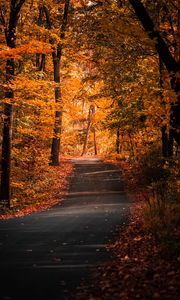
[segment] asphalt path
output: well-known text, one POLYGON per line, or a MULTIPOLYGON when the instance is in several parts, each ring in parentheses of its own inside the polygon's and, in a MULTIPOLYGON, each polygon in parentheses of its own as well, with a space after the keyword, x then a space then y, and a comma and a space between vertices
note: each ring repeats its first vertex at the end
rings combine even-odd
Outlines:
POLYGON ((106 248, 106 245, 114 239, 122 226, 128 222, 129 202, 124 190, 121 173, 117 167, 111 164, 102 162, 98 159, 92 158, 81 158, 72 160, 75 170, 70 182, 70 188, 63 202, 46 211, 36 213, 23 217, 0 221, 0 299, 5 300, 23 299, 42 300, 40 299, 59 300, 68 297, 77 290, 82 280, 88 281, 90 274, 101 264, 111 258, 111 255, 106 248))

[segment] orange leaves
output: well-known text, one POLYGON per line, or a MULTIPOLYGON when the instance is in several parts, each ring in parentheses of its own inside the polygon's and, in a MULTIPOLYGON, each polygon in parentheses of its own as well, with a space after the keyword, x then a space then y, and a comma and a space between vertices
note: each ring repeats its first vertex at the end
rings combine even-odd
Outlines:
POLYGON ((5 49, 7 50, 1 50, 0 53, 0 58, 6 59, 10 59, 12 58, 17 59, 21 59, 21 55, 19 53, 16 48, 11 49, 9 48, 5 49))
MULTIPOLYGON (((4 214, 0 211, 0 219, 8 219, 14 217, 20 217, 34 212, 39 211, 45 210, 62 201, 64 195, 68 187, 68 178, 72 171, 72 166, 69 162, 62 159, 60 167, 54 168, 48 165, 48 162, 45 162, 43 168, 41 164, 35 168, 34 173, 30 169, 28 174, 26 168, 23 172, 25 176, 28 175, 20 180, 20 176, 19 172, 13 173, 13 180, 12 184, 14 193, 13 194, 12 205, 12 209, 4 214), (28 182, 28 176, 32 178, 28 182)), ((48 153, 44 153, 44 159, 47 158, 48 153)), ((21 171, 21 176, 23 175, 21 171)))
POLYGON ((51 53, 51 46, 47 43, 41 42, 36 40, 32 40, 32 41, 26 44, 24 44, 16 48, 11 49, 11 48, 5 46, 0 48, 1 49, 0 52, 0 58, 7 59, 9 58, 22 59, 22 56, 26 54, 38 54, 36 53, 43 54, 47 54, 51 53))
MULTIPOLYGON (((30 77, 26 75, 26 76, 22 74, 15 77, 14 80, 7 85, 3 85, 7 88, 10 88, 15 91, 23 93, 25 96, 25 94, 29 94, 28 97, 32 98, 36 96, 37 96, 37 98, 41 99, 43 98, 42 95, 45 96, 46 94, 46 98, 53 97, 53 95, 51 96, 53 89, 55 84, 52 82, 44 80, 36 80, 36 78, 32 79, 30 79, 30 77)), ((36 76, 36 73, 33 73, 34 77, 36 76)))
POLYGON ((51 53, 51 45, 50 47, 49 43, 41 42, 43 41, 32 40, 32 41, 19 47, 19 50, 23 52, 21 53, 28 54, 35 54, 39 53, 42 54, 42 53, 46 54, 51 53))

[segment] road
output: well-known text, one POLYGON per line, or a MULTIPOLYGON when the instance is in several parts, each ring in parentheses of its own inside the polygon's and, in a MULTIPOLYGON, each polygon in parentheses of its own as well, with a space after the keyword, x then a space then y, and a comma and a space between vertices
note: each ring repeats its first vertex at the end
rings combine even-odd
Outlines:
POLYGON ((102 162, 98 159, 94 158, 80 158, 72 160, 75 170, 71 179, 69 191, 66 196, 63 202, 46 211, 36 213, 23 217, 0 221, 0 299, 5 300, 26 299, 41 300, 59 300, 75 291, 83 279, 87 281, 91 273, 100 264, 108 260, 111 256, 105 246, 114 239, 120 227, 128 222, 129 202, 124 191, 121 173, 117 167, 111 164, 102 162))

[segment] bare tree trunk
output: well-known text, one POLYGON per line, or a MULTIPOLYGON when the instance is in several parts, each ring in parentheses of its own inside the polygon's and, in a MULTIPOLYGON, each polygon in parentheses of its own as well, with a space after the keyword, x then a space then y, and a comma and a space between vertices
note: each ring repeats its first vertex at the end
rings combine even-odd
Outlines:
POLYGON ((96 134, 96 130, 94 126, 93 130, 94 144, 94 154, 97 155, 97 145, 96 134))
POLYGON ((95 106, 93 105, 91 105, 89 109, 88 120, 86 121, 88 121, 86 133, 84 144, 83 149, 81 156, 85 155, 87 152, 87 146, 89 134, 90 133, 93 121, 93 119, 95 112, 95 106))

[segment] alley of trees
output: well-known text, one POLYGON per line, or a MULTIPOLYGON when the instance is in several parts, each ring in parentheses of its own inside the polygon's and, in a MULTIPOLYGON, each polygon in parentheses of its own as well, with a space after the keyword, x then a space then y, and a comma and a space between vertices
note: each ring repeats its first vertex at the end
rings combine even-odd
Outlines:
POLYGON ((56 167, 60 165, 59 154, 72 156, 89 155, 99 155, 133 163, 141 169, 147 185, 154 183, 153 187, 160 189, 161 181, 168 180, 166 195, 179 192, 179 159, 180 129, 179 80, 178 76, 179 66, 179 0, 158 0, 154 1, 142 0, 54 0, 0 0, 0 100, 1 122, 0 126, 1 158, 1 203, 12 206, 28 198, 31 201, 45 197, 55 177, 56 167))

